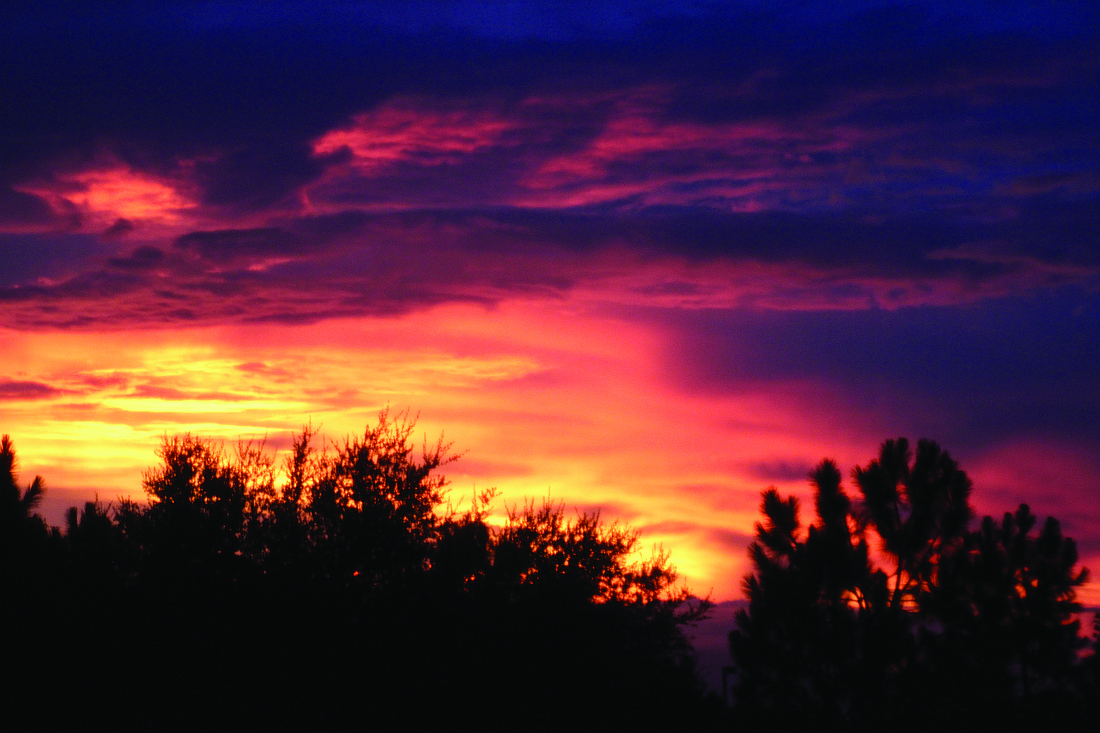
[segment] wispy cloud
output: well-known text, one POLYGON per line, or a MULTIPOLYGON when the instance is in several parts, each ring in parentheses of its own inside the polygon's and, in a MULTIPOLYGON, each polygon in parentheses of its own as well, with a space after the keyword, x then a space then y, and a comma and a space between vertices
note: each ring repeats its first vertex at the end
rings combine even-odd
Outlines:
POLYGON ((64 391, 43 383, 31 381, 0 379, 0 400, 36 400, 54 397, 63 394, 64 391))

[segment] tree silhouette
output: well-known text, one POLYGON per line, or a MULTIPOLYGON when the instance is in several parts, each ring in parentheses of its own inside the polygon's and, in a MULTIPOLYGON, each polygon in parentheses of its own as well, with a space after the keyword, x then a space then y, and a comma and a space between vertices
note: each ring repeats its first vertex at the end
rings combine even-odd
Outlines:
POLYGON ((765 490, 755 540, 748 548, 754 571, 743 582, 749 605, 737 615, 737 629, 730 633, 730 648, 736 671, 737 710, 750 725, 830 721, 845 725, 868 725, 898 708, 910 711, 904 725, 921 726, 931 723, 930 702, 949 716, 974 721, 1034 712, 1038 692, 1044 699, 1087 700, 1089 683, 1076 662, 1084 643, 1073 615, 1081 609, 1074 592, 1086 579, 1086 570, 1075 570, 1078 557, 1074 541, 1062 536, 1058 522, 1049 517, 1037 537, 1030 534, 1037 521, 1025 504, 998 523, 986 516, 979 529, 969 531, 971 482, 955 461, 933 441, 919 441, 915 457, 904 439, 885 441, 877 458, 851 472, 863 499, 854 505, 844 492, 838 467, 827 459, 812 471, 817 523, 803 529, 796 497, 782 498, 775 489, 765 490), (874 544, 885 567, 875 565, 874 544))
POLYGON ((441 466, 454 460, 442 438, 430 449, 425 445, 416 459, 410 438, 416 423, 405 413, 392 417, 387 410, 380 413, 377 427, 367 429, 362 437, 347 438, 332 456, 327 455, 318 463, 321 473, 313 482, 306 509, 318 531, 314 538, 321 543, 335 544, 341 549, 341 557, 333 571, 343 575, 344 579, 366 589, 386 587, 391 589, 411 582, 428 570, 431 547, 435 543, 439 520, 435 510, 443 501, 446 479, 436 473, 441 466))
POLYGON ((756 539, 748 548, 755 572, 745 578, 743 586, 750 605, 737 613, 737 630, 730 633, 730 648, 738 670, 737 692, 741 716, 751 721, 791 726, 810 719, 836 723, 844 721, 854 696, 869 691, 862 680, 873 676, 860 673, 868 650, 857 629, 857 614, 866 614, 877 594, 867 593, 873 583, 868 564, 866 542, 848 525, 850 503, 840 486, 835 464, 825 460, 811 475, 817 488, 818 524, 804 530, 799 517, 799 503, 796 497, 781 498, 774 488, 764 492, 761 509, 765 520, 756 524, 756 539))
POLYGON ((986 685, 1026 698, 1074 688, 1079 651, 1088 643, 1080 634, 1080 622, 1075 615, 1082 609, 1075 592, 1087 579, 1087 569, 1075 569, 1078 555, 1074 540, 1062 536, 1059 521, 1048 517, 1037 536, 1031 534, 1038 521, 1025 503, 1013 513, 1006 513, 1000 523, 987 515, 978 530, 969 535, 963 550, 945 564, 943 590, 929 610, 944 622, 953 659, 960 659, 967 675, 984 681, 986 685))
POLYGON ((243 541, 245 509, 248 499, 238 472, 226 460, 220 448, 205 440, 187 434, 178 437, 166 438, 157 452, 162 464, 144 472, 143 487, 151 502, 145 516, 153 525, 153 549, 165 553, 173 562, 185 564, 194 572, 225 574, 228 566, 239 556, 243 541))
POLYGON ((32 511, 44 488, 40 478, 24 491, 18 485, 10 440, 0 442, 0 486, 4 491, 4 521, 42 531, 4 534, 6 568, 14 556, 36 561, 22 576, 35 584, 15 587, 50 630, 49 641, 25 642, 16 659, 34 659, 36 679, 48 673, 46 660, 66 659, 64 671, 48 670, 66 696, 84 690, 90 699, 109 694, 101 668, 114 669, 110 680, 136 696, 125 710, 146 725, 167 709, 205 715, 225 707, 245 722, 298 720, 315 727, 362 725, 368 715, 402 714, 443 723, 490 691, 495 709, 519 722, 537 711, 541 723, 595 722, 633 725, 700 720, 710 715, 682 627, 703 617, 710 603, 691 599, 662 551, 640 559, 637 532, 594 515, 567 517, 561 504, 524 502, 499 519, 490 516, 495 491, 482 491, 462 513, 446 503, 446 479, 439 470, 455 457, 442 439, 417 450, 411 440, 416 419, 386 411, 360 435, 322 443, 312 425, 301 429, 280 467, 263 442, 239 442, 233 452, 197 435, 165 437, 142 481, 148 502, 125 500, 110 508, 93 501, 66 513, 66 533, 50 532, 32 511))
POLYGON ((97 592, 113 592, 118 590, 124 567, 131 564, 126 558, 118 527, 111 519, 109 510, 97 501, 86 502, 82 511, 71 506, 66 513, 64 539, 69 560, 69 571, 74 577, 74 581, 86 591, 97 592))
POLYGON ((692 651, 681 629, 706 615, 710 601, 691 600, 686 589, 675 587, 676 575, 665 553, 657 551, 648 560, 635 560, 638 532, 617 524, 604 524, 596 514, 582 514, 567 519, 563 505, 546 501, 510 508, 504 527, 489 533, 489 561, 483 572, 473 577, 466 590, 502 634, 488 634, 492 659, 503 660, 517 675, 490 676, 515 702, 539 693, 556 702, 552 720, 565 724, 583 714, 590 723, 651 725, 689 721, 699 715, 703 690, 694 671, 692 651))
POLYGON ((0 571, 3 575, 3 583, 13 589, 39 582, 44 569, 45 554, 49 552, 50 531, 45 522, 36 512, 45 492, 45 483, 39 475, 23 490, 19 485, 18 459, 11 438, 5 434, 0 439, 0 571))
POLYGON ((9 436, 5 434, 0 439, 0 503, 0 511, 4 524, 5 536, 10 537, 16 531, 32 531, 29 527, 38 525, 35 512, 44 495, 44 482, 39 475, 24 490, 20 489, 18 483, 18 462, 13 444, 9 436))
POLYGON ((866 468, 856 467, 853 472, 863 497, 863 520, 872 527, 881 540, 881 548, 895 564, 889 579, 893 586, 889 602, 891 606, 917 607, 923 595, 934 587, 939 559, 958 549, 973 513, 969 503, 972 482, 954 460, 933 441, 921 440, 914 459, 905 438, 884 441, 879 458, 871 461, 866 468))

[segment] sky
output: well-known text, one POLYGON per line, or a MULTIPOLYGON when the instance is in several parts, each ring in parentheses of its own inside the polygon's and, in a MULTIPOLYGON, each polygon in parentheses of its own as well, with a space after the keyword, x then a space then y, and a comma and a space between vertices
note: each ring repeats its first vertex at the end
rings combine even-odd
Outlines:
MULTIPOLYGON (((417 439, 453 441, 460 460, 446 467, 454 504, 496 486, 498 510, 545 498, 639 528, 645 551, 660 544, 694 593, 737 600, 763 488, 810 497, 808 471, 827 456, 847 472, 871 459, 885 438, 936 439, 973 478, 975 511, 997 517, 1025 502, 1077 540, 1084 565, 1100 570, 1100 6, 1090 2, 585 2, 413 2, 298 4, 281 2, 21 3, 0 12, 0 432, 12 435, 26 480, 40 473, 49 489, 43 511, 57 525, 67 505, 141 495, 141 477, 162 437, 187 431, 227 443, 263 439, 277 451, 307 422, 332 439, 363 431, 385 407, 419 416, 417 439)), ((1100 582, 1090 582, 1082 600, 1100 605, 1100 582)))

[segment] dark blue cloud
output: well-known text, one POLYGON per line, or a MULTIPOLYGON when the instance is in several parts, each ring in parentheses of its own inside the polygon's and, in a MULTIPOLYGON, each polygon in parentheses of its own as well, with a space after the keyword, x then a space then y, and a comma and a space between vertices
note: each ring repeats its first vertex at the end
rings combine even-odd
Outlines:
POLYGON ((6 76, 0 99, 6 177, 16 181, 50 166, 89 156, 106 143, 133 165, 153 168, 214 150, 231 154, 206 173, 211 202, 225 201, 241 183, 268 187, 251 205, 269 204, 317 172, 304 144, 350 116, 396 94, 505 98, 559 90, 614 89, 643 83, 669 82, 679 93, 668 114, 708 120, 806 116, 843 100, 844 94, 892 92, 887 99, 858 108, 853 119, 868 124, 924 122, 948 131, 969 124, 1058 126, 1078 138, 1096 118, 1096 11, 1075 3, 1052 12, 1035 4, 1017 4, 1016 10, 957 10, 931 4, 863 3, 838 12, 834 3, 800 4, 797 11, 756 3, 601 3, 579 15, 569 3, 467 3, 302 5, 255 3, 180 3, 150 6, 119 4, 12 11, 0 31, 0 64, 6 76), (979 86, 982 103, 966 102, 943 87, 952 83, 979 86), (746 96, 742 84, 763 72, 767 79, 746 96), (1012 82, 1023 74, 1032 79, 1025 90, 1012 82))
POLYGON ((822 397, 822 431, 835 419, 860 422, 871 428, 936 438, 953 447, 989 445, 1009 436, 1036 435, 1100 444, 1100 373, 1100 296, 1069 290, 950 308, 931 307, 884 310, 805 312, 719 312, 667 314, 676 343, 668 357, 670 377, 688 391, 718 394, 813 383, 822 397), (839 406, 844 416, 829 414, 839 406))
POLYGON ((13 225, 17 227, 30 226, 44 227, 63 226, 64 222, 57 217, 47 203, 37 196, 0 185, 0 227, 13 225))
POLYGON ((63 279, 77 273, 96 262, 103 254, 104 248, 94 235, 74 234, 10 234, 0 233, 0 289, 31 284, 43 279, 63 279))
POLYGON ((189 320, 216 313, 312 319, 336 313, 393 312, 454 299, 493 302, 501 293, 567 290, 584 255, 625 247, 641 258, 801 264, 835 278, 837 297, 863 293, 857 278, 962 282, 974 288, 1030 267, 1020 289, 1096 285, 1100 151, 1094 132, 1100 128, 1100 11, 1090 4, 878 2, 789 4, 598 2, 579 15, 570 3, 140 3, 22 5, 0 17, 0 226, 19 231, 78 230, 80 210, 59 215, 37 194, 107 157, 176 185, 196 204, 196 231, 165 241, 135 241, 147 231, 139 221, 112 227, 83 247, 61 234, 5 235, 2 303, 68 309, 82 298, 128 294, 151 324, 155 312, 189 320), (310 143, 399 98, 415 110, 472 110, 506 129, 462 155, 409 154, 364 173, 353 167, 350 148, 315 156, 310 143), (622 154, 595 160, 559 185, 545 183, 542 167, 582 162, 614 122, 621 122, 622 154), (682 147, 657 133, 676 126, 713 131, 682 147), (759 188, 758 213, 737 213, 736 187, 759 188), (295 314, 296 301, 315 303, 319 292, 329 305, 295 314), (150 312, 135 303, 151 292, 163 303, 150 312), (736 136, 757 129, 760 139, 741 147, 736 136), (325 214, 302 213, 314 193, 325 214), (167 283, 147 276, 154 268, 178 277, 167 283), (218 295, 247 300, 216 308, 218 295), (585 198, 585 191, 601 187, 613 192, 585 198), (403 211, 387 218, 363 210, 403 211))

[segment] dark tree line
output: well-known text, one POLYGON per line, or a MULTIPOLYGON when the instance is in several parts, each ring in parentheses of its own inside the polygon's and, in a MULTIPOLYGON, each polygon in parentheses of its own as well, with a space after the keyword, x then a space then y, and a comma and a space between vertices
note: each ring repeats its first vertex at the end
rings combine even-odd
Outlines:
POLYGON ((860 496, 855 501, 845 492, 837 464, 825 459, 810 473, 815 492, 816 523, 803 527, 796 497, 782 498, 775 489, 766 490, 750 553, 754 570, 743 582, 749 603, 739 614, 729 642, 735 670, 735 714, 751 729, 815 724, 860 729, 882 726, 917 730, 980 723, 1018 728, 1025 723, 1069 722, 1092 709, 1099 695, 1095 654, 1081 661, 1088 639, 1081 634, 1075 590, 1087 580, 1073 540, 1062 535, 1058 521, 1050 517, 1041 526, 1025 503, 999 521, 987 516, 972 530, 971 480, 936 442, 920 441, 914 455, 905 439, 885 441, 877 458, 851 472, 860 496))
POLYGON ((637 532, 589 514, 568 518, 560 505, 530 502, 510 508, 501 522, 489 517, 494 491, 482 492, 461 512, 450 505, 441 469, 456 458, 447 443, 413 446, 414 420, 385 413, 361 435, 325 444, 309 426, 296 436, 281 466, 263 444, 241 442, 232 450, 190 435, 165 438, 142 483, 148 501, 70 508, 63 528, 50 528, 35 512, 46 488, 40 477, 21 485, 11 439, 0 440, 0 583, 6 640, 2 663, 17 679, 6 698, 43 715, 76 710, 82 718, 137 726, 292 724, 344 728, 498 720, 515 727, 650 728, 666 725, 786 730, 797 726, 910 729, 1069 722, 1100 700, 1098 661, 1077 621, 1076 589, 1086 581, 1074 543, 1051 517, 1041 524, 1026 506, 974 525, 968 475, 934 442, 886 441, 877 458, 851 472, 859 496, 848 496, 837 464, 825 459, 811 473, 816 522, 803 526, 797 499, 766 490, 750 554, 755 571, 743 583, 748 600, 729 639, 735 670, 733 712, 718 709, 697 678, 683 627, 705 616, 709 603, 691 600, 662 552, 636 561, 637 532))
POLYGON ((637 532, 589 514, 568 518, 561 505, 529 503, 510 509, 503 523, 492 524, 487 510, 495 492, 483 492, 463 512, 450 507, 440 469, 455 458, 447 444, 413 448, 413 420, 383 412, 376 426, 336 444, 320 445, 312 427, 298 434, 282 467, 260 443, 241 443, 232 451, 191 435, 164 439, 157 464, 142 476, 148 502, 124 501, 110 508, 93 501, 68 511, 65 530, 47 527, 34 510, 45 488, 40 478, 21 489, 10 439, 0 446, 4 604, 10 631, 25 625, 6 660, 29 692, 130 701, 115 710, 156 728, 178 716, 191 720, 224 710, 242 722, 298 720, 323 727, 380 725, 392 715, 421 722, 538 714, 540 724, 583 721, 621 724, 707 718, 714 704, 697 678, 683 626, 701 618, 710 604, 689 599, 664 553, 636 561, 637 532))

